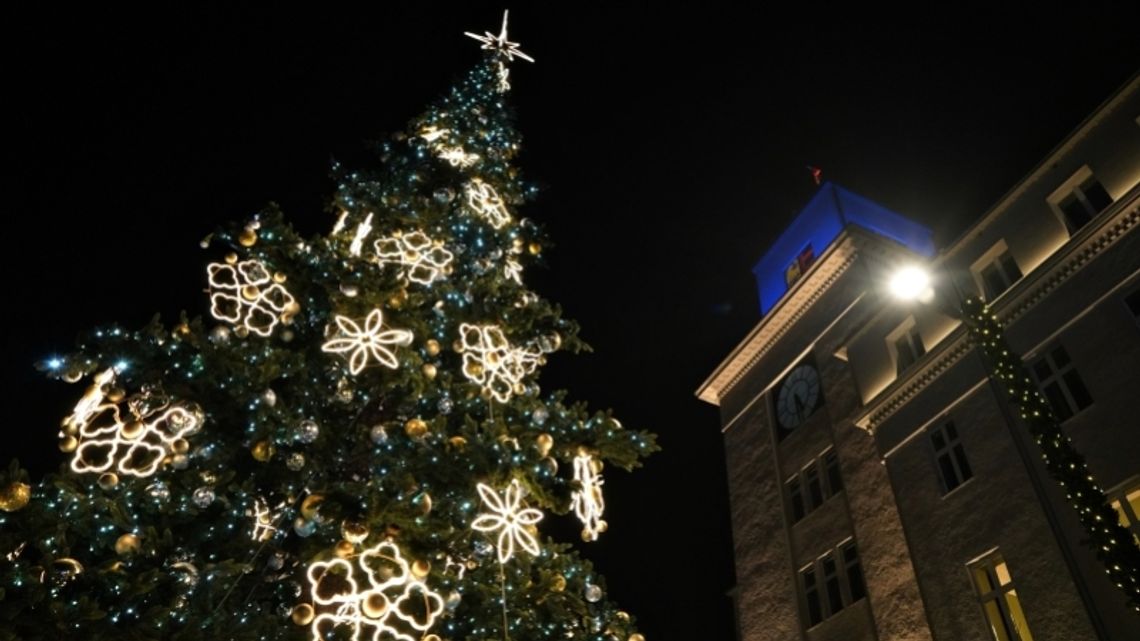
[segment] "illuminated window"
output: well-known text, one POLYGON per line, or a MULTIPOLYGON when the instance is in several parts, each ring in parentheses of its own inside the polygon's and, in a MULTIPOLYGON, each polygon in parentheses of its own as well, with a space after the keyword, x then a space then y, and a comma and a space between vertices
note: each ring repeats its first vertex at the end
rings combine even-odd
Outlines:
POLYGON ((987 624, 995 641, 1032 641, 1032 636, 1008 567, 1000 554, 994 553, 970 566, 972 581, 981 604, 987 624))
POLYGON ((805 516, 806 512, 801 486, 798 475, 789 480, 786 484, 790 505, 793 523, 797 522, 805 516))
POLYGON ((863 574, 854 541, 848 539, 835 550, 829 551, 810 564, 800 570, 799 577, 803 601, 807 616, 807 627, 811 627, 836 614, 846 607, 858 601, 866 596, 863 574))
POLYGON ((943 493, 947 493, 953 490, 973 476, 962 445, 959 440, 955 425, 951 421, 946 424, 931 428, 929 433, 935 456, 936 465, 939 472, 943 493))
POLYGON ((1134 478, 1115 490, 1106 493, 1112 507, 1117 513, 1120 524, 1131 531, 1138 544, 1140 544, 1140 478, 1134 478))
POLYGON ((1091 405, 1093 401, 1089 392, 1066 351, 1062 346, 1057 346, 1043 356, 1034 361, 1031 368, 1042 393, 1046 397, 1058 418, 1063 421, 1091 405))

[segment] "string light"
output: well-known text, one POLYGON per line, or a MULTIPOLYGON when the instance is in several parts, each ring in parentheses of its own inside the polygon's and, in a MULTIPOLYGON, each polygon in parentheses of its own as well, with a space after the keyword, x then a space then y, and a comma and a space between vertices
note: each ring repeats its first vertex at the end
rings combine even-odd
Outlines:
POLYGON ((253 528, 251 536, 252 540, 260 542, 267 541, 273 537, 277 530, 275 524, 279 517, 274 516, 265 499, 258 497, 255 501, 253 508, 253 528))
POLYGON ((208 281, 211 291, 211 314, 217 319, 226 321, 264 337, 269 337, 281 318, 296 312, 295 298, 279 283, 271 283, 271 277, 264 264, 256 260, 247 260, 234 265, 215 263, 208 265, 208 281))
POLYGON ((496 325, 476 325, 464 323, 460 325, 461 346, 464 352, 463 373, 468 379, 480 385, 497 400, 502 403, 507 403, 525 376, 535 371, 542 353, 535 349, 514 347, 507 340, 500 327, 496 325))
POLYGON ((605 506, 602 490, 603 480, 599 471, 600 463, 587 453, 580 453, 573 459, 574 479, 581 487, 572 493, 572 507, 583 524, 582 538, 587 541, 592 541, 597 539, 599 533, 605 531, 607 526, 605 521, 601 519, 605 506))
POLYGON ((478 215, 486 220, 496 231, 511 221, 510 216, 503 201, 497 192, 491 185, 476 178, 467 183, 465 187, 469 205, 478 215))
POLYGON ((398 360, 388 345, 410 345, 414 337, 410 330, 384 328, 381 309, 376 308, 366 316, 363 329, 354 321, 345 316, 337 315, 335 321, 341 335, 328 341, 322 345, 322 351, 329 353, 349 354, 348 358, 351 373, 355 375, 362 371, 370 360, 374 360, 379 364, 394 369, 398 367, 398 360))
POLYGON ((515 545, 536 556, 540 554, 538 542, 525 527, 535 524, 544 517, 539 509, 521 507, 522 489, 517 479, 512 479, 501 498, 492 487, 482 483, 477 484, 477 490, 486 506, 490 509, 491 513, 480 514, 472 523, 471 527, 477 531, 484 532, 500 531, 497 541, 497 555, 500 563, 505 563, 513 557, 515 545))
POLYGON ((409 280, 429 286, 435 281, 443 278, 450 270, 453 254, 442 246, 442 242, 434 241, 420 230, 406 235, 398 233, 390 237, 381 238, 373 244, 381 266, 390 263, 405 267, 404 273, 409 280))
POLYGON ((466 152, 462 147, 454 146, 440 146, 435 148, 437 155, 442 159, 447 161, 452 167, 467 168, 472 166, 480 160, 480 155, 466 152))
POLYGON ((306 574, 311 585, 310 594, 318 612, 311 622, 312 641, 320 641, 332 632, 331 628, 346 626, 351 628, 353 641, 363 640, 362 634, 370 634, 367 638, 377 641, 391 637, 403 641, 417 641, 421 635, 412 636, 408 628, 423 633, 430 629, 444 609, 444 601, 441 595, 429 588, 425 582, 416 577, 396 545, 387 540, 361 553, 354 562, 339 558, 311 563, 306 574), (358 571, 364 575, 368 586, 363 591, 355 576, 358 571), (423 609, 420 613, 409 613, 405 606, 412 603, 423 609))
POLYGON ((360 256, 364 241, 371 231, 372 227, 371 222, 374 214, 370 213, 366 216, 365 220, 358 224, 353 240, 351 241, 349 251, 354 256, 360 256))

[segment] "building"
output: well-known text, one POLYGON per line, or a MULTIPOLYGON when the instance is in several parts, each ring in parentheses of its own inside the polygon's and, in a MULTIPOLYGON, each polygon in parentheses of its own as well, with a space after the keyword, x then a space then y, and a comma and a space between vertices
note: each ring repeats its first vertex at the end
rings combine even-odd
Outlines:
POLYGON ((1059 486, 1046 473, 1040 455, 987 373, 987 366, 954 316, 955 291, 984 296, 1007 329, 1007 337, 1063 420, 1064 429, 1114 501, 1123 522, 1140 536, 1140 227, 1140 76, 1122 88, 950 246, 936 250, 927 229, 839 187, 826 183, 756 265, 762 319, 699 388, 698 397, 719 407, 727 457, 737 579, 734 592, 739 633, 743 641, 792 640, 1076 641, 1140 639, 1140 616, 1131 613, 1095 558, 1082 544, 1083 533, 1059 486), (918 262, 936 274, 935 295, 924 303, 897 303, 884 289, 890 273, 918 262))

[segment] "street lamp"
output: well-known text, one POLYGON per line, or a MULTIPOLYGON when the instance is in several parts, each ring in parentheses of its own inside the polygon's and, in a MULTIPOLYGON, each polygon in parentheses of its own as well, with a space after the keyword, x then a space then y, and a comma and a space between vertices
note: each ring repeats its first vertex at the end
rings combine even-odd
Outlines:
MULTIPOLYGON (((964 296, 951 278, 957 305, 947 312, 965 324, 971 341, 978 346, 987 377, 1000 396, 1019 411, 1021 420, 1035 440, 1050 475, 1059 483, 1075 510, 1087 536, 1085 542, 1102 562, 1111 581, 1126 594, 1130 607, 1140 613, 1140 547, 1134 543, 1131 533, 1120 524, 1116 513, 1090 471, 1084 459, 1061 429, 1060 421, 1031 378, 1020 356, 1013 351, 1006 340, 1003 326, 983 300, 976 296, 964 296)), ((919 266, 909 265, 898 269, 889 277, 888 290, 898 300, 931 303, 935 297, 929 272, 919 266)), ((1013 423, 1006 405, 1003 401, 1001 409, 1013 423)))

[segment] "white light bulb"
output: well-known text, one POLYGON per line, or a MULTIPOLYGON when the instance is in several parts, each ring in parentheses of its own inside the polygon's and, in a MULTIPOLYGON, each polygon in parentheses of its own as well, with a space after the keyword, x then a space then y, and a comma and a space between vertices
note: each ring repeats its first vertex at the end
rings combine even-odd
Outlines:
POLYGON ((888 286, 893 296, 902 300, 916 300, 925 295, 929 288, 930 278, 926 270, 915 266, 908 266, 897 271, 891 278, 888 286))

